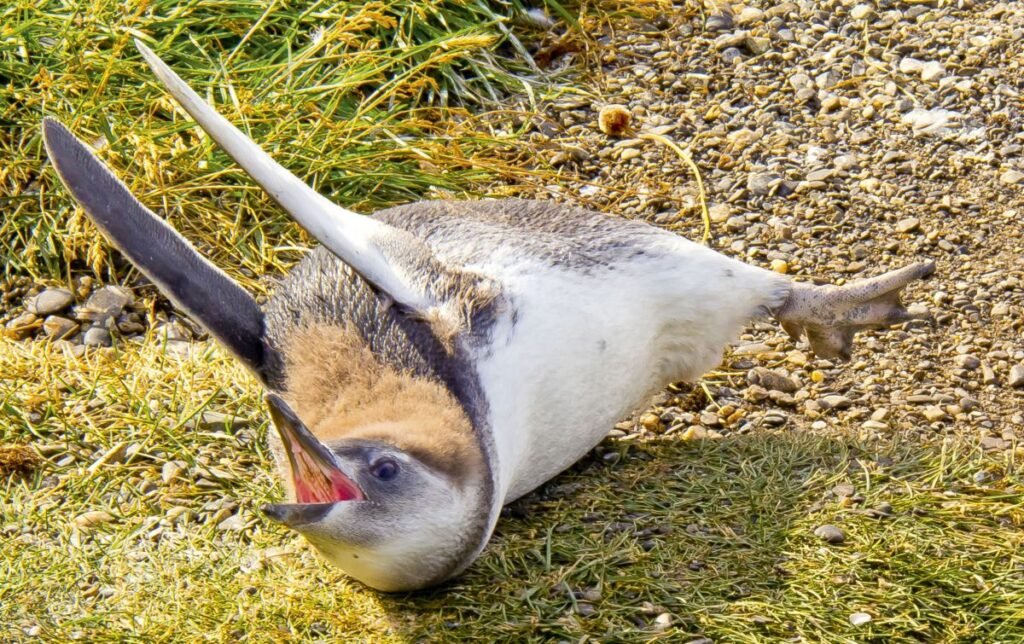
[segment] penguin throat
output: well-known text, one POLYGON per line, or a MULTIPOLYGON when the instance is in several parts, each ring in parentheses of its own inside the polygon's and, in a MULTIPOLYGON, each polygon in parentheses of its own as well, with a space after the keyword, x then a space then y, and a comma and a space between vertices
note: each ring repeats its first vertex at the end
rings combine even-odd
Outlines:
POLYGON ((293 445, 293 479, 297 503, 332 503, 341 501, 364 500, 365 496, 356 483, 338 468, 324 463, 304 450, 298 445, 293 445))

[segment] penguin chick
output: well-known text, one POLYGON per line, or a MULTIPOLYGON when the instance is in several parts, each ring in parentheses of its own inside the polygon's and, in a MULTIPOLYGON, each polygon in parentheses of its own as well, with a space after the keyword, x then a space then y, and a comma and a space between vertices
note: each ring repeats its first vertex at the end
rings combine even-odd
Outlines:
POLYGON ((264 307, 130 194, 81 141, 54 119, 43 121, 45 149, 64 184, 98 227, 165 294, 198 321, 262 381, 277 434, 271 445, 289 501, 265 507, 267 515, 304 535, 328 561, 370 586, 385 591, 415 590, 440 583, 467 568, 486 545, 503 506, 561 472, 601 441, 610 427, 669 382, 697 379, 720 360, 722 349, 752 317, 772 313, 793 336, 805 335, 819 355, 848 358, 855 331, 911 320, 898 295, 904 285, 933 271, 930 261, 840 287, 794 283, 788 277, 734 260, 649 225, 552 203, 517 200, 419 202, 360 217, 328 201, 282 167, 207 104, 145 46, 135 45, 176 100, 239 165, 322 244, 294 267, 264 307))

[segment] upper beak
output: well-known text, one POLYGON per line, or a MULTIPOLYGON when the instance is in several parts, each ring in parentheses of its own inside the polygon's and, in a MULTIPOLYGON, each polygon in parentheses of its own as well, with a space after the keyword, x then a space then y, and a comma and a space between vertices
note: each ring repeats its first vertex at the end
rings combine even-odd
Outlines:
MULTIPOLYGON (((269 392, 265 397, 275 426, 281 438, 292 472, 297 504, 326 504, 342 501, 365 499, 365 495, 356 483, 341 470, 333 453, 311 433, 280 396, 269 392)), ((271 518, 276 518, 271 512, 271 518)))

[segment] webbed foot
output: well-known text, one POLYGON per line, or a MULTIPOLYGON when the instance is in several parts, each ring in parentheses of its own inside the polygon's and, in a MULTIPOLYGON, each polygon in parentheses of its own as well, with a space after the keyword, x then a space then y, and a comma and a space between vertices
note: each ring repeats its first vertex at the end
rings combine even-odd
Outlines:
POLYGON ((873 278, 858 280, 841 286, 794 283, 788 299, 776 313, 776 317, 790 336, 797 340, 805 333, 812 349, 818 357, 850 359, 854 334, 858 331, 870 328, 887 327, 915 319, 927 319, 930 314, 915 314, 908 311, 900 301, 900 292, 908 283, 932 274, 935 269, 934 261, 926 261, 895 270, 873 278))

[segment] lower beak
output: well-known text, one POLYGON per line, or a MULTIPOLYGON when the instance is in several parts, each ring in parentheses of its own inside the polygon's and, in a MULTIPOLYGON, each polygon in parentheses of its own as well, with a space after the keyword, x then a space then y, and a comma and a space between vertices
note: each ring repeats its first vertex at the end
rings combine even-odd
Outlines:
POLYGON ((338 467, 334 454, 311 433, 280 396, 271 393, 265 396, 275 426, 280 436, 290 464, 298 504, 330 504, 340 501, 361 500, 366 497, 357 484, 338 467))
POLYGON ((298 504, 266 504, 260 509, 271 519, 294 529, 310 524, 320 522, 334 505, 329 503, 318 503, 306 504, 300 503, 298 504))

